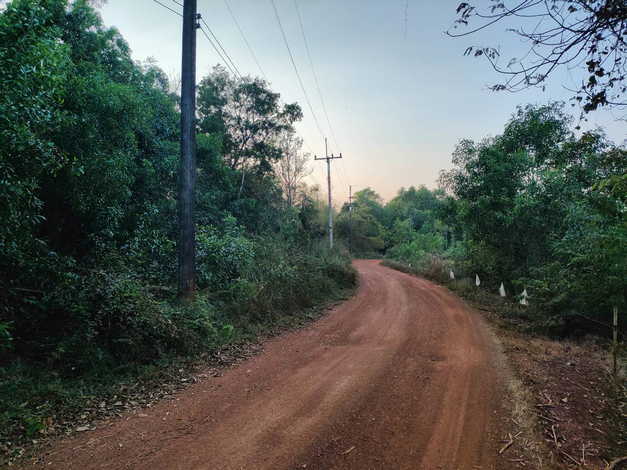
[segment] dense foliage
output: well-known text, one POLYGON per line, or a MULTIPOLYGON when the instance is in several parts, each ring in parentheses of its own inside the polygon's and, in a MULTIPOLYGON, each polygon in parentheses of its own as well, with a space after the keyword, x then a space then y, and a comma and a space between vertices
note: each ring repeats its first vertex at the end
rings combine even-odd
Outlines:
POLYGON ((606 316, 614 305, 624 308, 625 302, 625 280, 627 276, 627 226, 624 185, 627 168, 627 151, 608 142, 601 132, 587 132, 577 138, 570 129, 571 123, 559 104, 549 106, 520 108, 507 125, 502 135, 477 143, 462 141, 454 154, 455 168, 442 176, 443 182, 457 198, 451 201, 466 238, 467 267, 484 275, 494 283, 504 281, 510 292, 520 293, 526 287, 548 318, 562 322, 566 314, 606 316))
POLYGON ((608 324, 613 305, 625 310, 625 283, 627 273, 627 151, 609 142, 601 131, 587 132, 577 136, 573 133, 571 119, 560 104, 520 107, 506 125, 502 134, 479 142, 461 140, 453 155, 453 169, 441 173, 441 190, 402 190, 397 197, 378 209, 383 212, 369 230, 382 230, 387 257, 411 265, 420 272, 443 281, 448 279, 452 268, 457 277, 480 278, 482 285, 496 292, 502 281, 509 297, 519 295, 525 288, 530 297, 529 319, 536 325, 559 334, 577 333, 582 318, 589 317, 608 324))
POLYGON ((153 63, 134 63, 127 44, 115 29, 105 27, 87 0, 13 0, 0 15, 0 218, 0 428, 9 433, 13 428, 36 432, 43 416, 67 394, 61 379, 75 379, 137 363, 147 364, 175 355, 193 354, 210 349, 259 324, 268 324, 281 315, 318 304, 356 282, 348 257, 323 248, 318 204, 305 187, 297 204, 286 204, 273 167, 284 156, 280 142, 302 115, 298 104, 284 104, 263 80, 248 78, 235 80, 218 67, 203 79, 198 90, 198 162, 197 195, 198 295, 193 302, 180 304, 176 294, 176 189, 179 149, 178 95, 172 93, 166 75, 153 63))

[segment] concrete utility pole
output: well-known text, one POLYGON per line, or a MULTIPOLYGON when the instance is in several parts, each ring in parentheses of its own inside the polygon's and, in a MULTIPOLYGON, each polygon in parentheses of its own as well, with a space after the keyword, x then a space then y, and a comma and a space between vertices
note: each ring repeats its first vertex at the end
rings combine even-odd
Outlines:
POLYGON ((196 101, 196 29, 200 27, 197 11, 197 0, 184 0, 183 11, 182 58, 181 120, 181 158, 179 176, 179 197, 178 202, 179 234, 178 254, 179 258, 179 292, 184 297, 189 297, 193 295, 195 290, 195 250, 194 197, 196 174, 196 146, 195 123, 196 101))
POLYGON ((353 210, 352 201, 352 185, 349 185, 349 253, 352 253, 352 208, 353 210))
POLYGON ((332 159, 338 159, 342 158, 342 154, 340 152, 339 156, 328 155, 327 140, 325 137, 325 157, 314 157, 315 160, 326 160, 327 164, 328 196, 328 209, 329 213, 328 216, 329 220, 328 222, 329 238, 330 248, 333 249, 333 214, 332 203, 331 180, 331 168, 330 163, 332 159))

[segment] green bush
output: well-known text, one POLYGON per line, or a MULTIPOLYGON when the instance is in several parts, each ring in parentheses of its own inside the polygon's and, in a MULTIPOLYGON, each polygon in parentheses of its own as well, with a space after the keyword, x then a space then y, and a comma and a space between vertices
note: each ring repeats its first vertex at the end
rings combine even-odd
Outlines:
POLYGON ((254 258, 255 252, 254 243, 245 236, 243 227, 237 225, 236 220, 232 217, 227 217, 224 221, 223 226, 219 228, 214 226, 200 226, 197 233, 197 255, 198 277, 197 281, 200 288, 208 288, 219 291, 227 288, 230 283, 240 278, 248 269, 254 258))
POLYGON ((282 314, 288 314, 314 305, 342 290, 350 288, 356 283, 356 273, 350 265, 350 260, 347 256, 335 251, 331 251, 317 243, 308 248, 276 239, 256 239, 255 244, 255 254, 253 262, 249 264, 247 270, 237 282, 233 283, 228 292, 229 300, 226 306, 233 314, 241 318, 246 316, 256 322, 272 320, 282 314))

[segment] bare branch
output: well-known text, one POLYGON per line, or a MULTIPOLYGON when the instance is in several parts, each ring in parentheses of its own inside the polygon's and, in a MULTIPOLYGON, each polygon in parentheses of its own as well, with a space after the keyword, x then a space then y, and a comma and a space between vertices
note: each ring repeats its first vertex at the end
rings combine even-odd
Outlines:
POLYGON ((463 54, 486 58, 495 71, 508 77, 504 83, 491 86, 491 90, 516 92, 534 86, 544 87, 549 76, 557 69, 564 66, 569 70, 579 68, 587 75, 580 88, 575 91, 573 99, 581 103, 585 113, 603 106, 625 106, 627 67, 627 3, 623 0, 518 0, 510 7, 507 1, 490 0, 489 11, 483 11, 468 2, 462 2, 457 9, 458 18, 453 27, 468 26, 474 21, 480 24, 463 33, 447 31, 448 36, 457 37, 469 36, 500 22, 513 19, 523 23, 519 27, 507 29, 531 44, 522 59, 510 59, 505 67, 500 65, 502 58, 500 51, 493 47, 467 47, 463 54), (527 31, 524 24, 529 18, 540 18, 531 32, 527 31), (547 27, 541 28, 544 22, 551 22, 547 27))

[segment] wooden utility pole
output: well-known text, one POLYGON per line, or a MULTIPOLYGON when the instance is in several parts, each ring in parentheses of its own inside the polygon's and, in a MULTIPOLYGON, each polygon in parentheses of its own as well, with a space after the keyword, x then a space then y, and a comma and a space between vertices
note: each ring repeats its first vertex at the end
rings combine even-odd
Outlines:
POLYGON ((325 157, 314 157, 315 160, 326 160, 327 164, 328 195, 328 224, 329 240, 330 248, 333 249, 333 215, 332 202, 331 179, 331 168, 330 163, 332 159, 338 159, 342 158, 342 154, 340 152, 339 156, 329 155, 328 153, 327 140, 325 136, 325 157))
POLYGON ((196 172, 196 147, 195 124, 196 102, 196 29, 199 28, 197 9, 197 0, 184 0, 183 11, 182 58, 181 120, 181 157, 179 175, 179 196, 178 203, 179 237, 178 251, 179 261, 179 292, 184 297, 189 297, 193 295, 196 287, 195 276, 195 241, 194 208, 196 172))
POLYGON ((352 185, 349 185, 349 253, 352 253, 352 208, 353 210, 352 201, 352 185))

